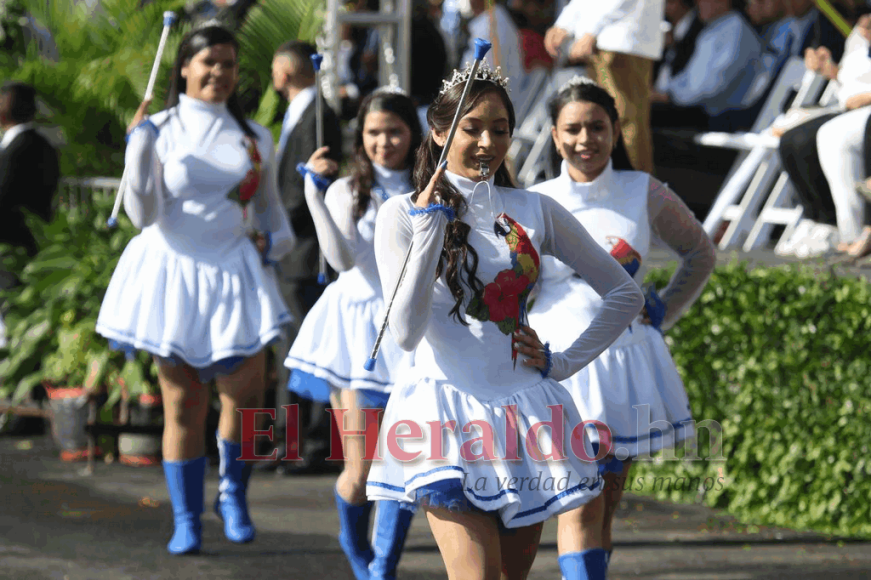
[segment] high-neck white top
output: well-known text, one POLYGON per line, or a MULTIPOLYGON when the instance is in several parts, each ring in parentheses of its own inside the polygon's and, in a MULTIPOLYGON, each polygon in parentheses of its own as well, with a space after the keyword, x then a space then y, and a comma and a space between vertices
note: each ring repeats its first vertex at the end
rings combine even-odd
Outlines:
POLYGON ((270 235, 271 244, 266 256, 269 261, 276 261, 293 247, 295 239, 278 193, 272 136, 267 129, 248 121, 256 136, 256 145, 262 160, 259 186, 246 208, 230 195, 254 166, 247 148, 246 135, 225 104, 213 104, 180 94, 178 106, 153 115, 150 119, 158 133, 142 125, 131 134, 126 153, 128 180, 124 201, 127 214, 138 228, 154 227, 176 251, 209 260, 220 260, 248 240, 249 233, 253 228, 270 235))
MULTIPOLYGON (((610 161, 602 174, 590 183, 575 182, 569 175, 567 163, 563 160, 561 173, 557 178, 535 185, 531 189, 551 198, 567 209, 587 230, 597 243, 631 274, 638 285, 643 283, 649 251, 654 243, 667 247, 682 260, 667 286, 659 292, 666 305, 667 312, 663 327, 670 328, 695 299, 706 283, 715 265, 715 251, 712 243, 692 213, 674 192, 647 173, 635 171, 615 171, 610 161)), ((571 266, 553 258, 546 258, 543 265, 542 290, 537 300, 541 304, 555 304, 561 296, 565 308, 570 308, 579 321, 594 319, 604 304, 587 280, 576 277, 571 266)))
POLYGON ((367 210, 361 218, 356 218, 357 195, 352 186, 352 177, 348 176, 338 180, 329 187, 323 200, 318 196, 312 179, 306 178, 306 199, 315 224, 320 246, 325 257, 332 267, 355 278, 355 283, 361 284, 361 296, 382 295, 373 245, 376 216, 381 206, 391 197, 407 193, 412 190, 410 169, 396 170, 373 164, 374 178, 367 210))
POLYGON ((375 253, 385 296, 389 296, 398 280, 409 244, 414 243, 408 267, 390 313, 389 326, 393 337, 405 351, 416 348, 415 375, 447 382, 483 401, 499 398, 540 383, 542 376, 538 370, 512 361, 512 332, 523 317, 529 292, 539 276, 541 255, 554 255, 573 267, 603 297, 604 310, 567 350, 552 355, 551 379, 562 380, 584 367, 616 339, 642 307, 642 295, 627 273, 596 243, 573 216, 552 199, 529 191, 496 186, 491 182, 478 184, 448 171, 446 177, 469 203, 468 209, 459 219, 472 227, 467 240, 478 255, 477 277, 484 286, 473 292, 467 285, 461 311, 469 326, 456 322, 449 313, 455 303, 442 274, 437 280, 436 269, 443 247, 447 218, 441 210, 419 213, 407 194, 389 199, 379 211, 375 232, 375 253), (496 231, 494 219, 498 215, 506 230, 496 231))

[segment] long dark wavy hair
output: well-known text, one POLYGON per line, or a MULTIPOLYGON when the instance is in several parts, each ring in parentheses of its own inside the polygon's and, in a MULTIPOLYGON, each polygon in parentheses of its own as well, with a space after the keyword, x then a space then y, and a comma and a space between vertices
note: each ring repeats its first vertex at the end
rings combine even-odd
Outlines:
POLYGON ((411 139, 403 168, 409 168, 414 166, 415 155, 422 142, 422 133, 415 106, 410 98, 402 94, 383 91, 376 91, 367 96, 361 104, 356 121, 357 125, 354 138, 351 180, 351 184, 355 194, 355 204, 354 211, 355 219, 359 220, 367 210, 371 199, 370 195, 374 180, 374 171, 372 163, 365 151, 363 144, 364 127, 366 116, 371 112, 383 111, 395 114, 407 125, 411 133, 411 139))
MULTIPOLYGON (((435 192, 442 204, 454 210, 457 219, 449 223, 446 229, 443 248, 437 270, 437 278, 444 270, 447 285, 456 302, 450 313, 461 324, 468 325, 460 310, 465 297, 464 286, 469 288, 473 294, 483 290, 483 283, 477 278, 478 256, 474 248, 467 242, 471 227, 459 219, 467 209, 467 201, 444 176, 435 184, 435 192), (465 272, 465 279, 460 275, 465 272)), ((437 97, 426 112, 429 128, 447 135, 457 109, 464 86, 461 82, 437 97)), ((415 190, 411 200, 416 201, 418 196, 427 186, 434 173, 443 148, 437 144, 429 130, 418 151, 413 177, 415 190)), ((513 135, 516 122, 514 109, 506 90, 493 82, 477 80, 472 83, 466 103, 460 113, 461 119, 476 107, 485 95, 493 93, 499 96, 507 109, 509 121, 509 133, 513 135)), ((505 187, 515 187, 510 174, 503 162, 494 174, 494 185, 505 187)))
MULTIPOLYGON (((601 106, 605 111, 613 124, 620 120, 614 97, 599 85, 591 83, 580 83, 567 86, 558 92, 551 100, 548 105, 553 126, 556 126, 560 113, 564 107, 573 102, 588 102, 601 106)), ((614 170, 634 170, 627 151, 621 132, 616 146, 611 156, 614 170)), ((553 163, 557 166, 562 159, 551 140, 552 147, 551 151, 553 163)))
MULTIPOLYGON (((167 109, 174 107, 179 103, 179 93, 186 93, 186 79, 182 77, 181 70, 194 56, 202 50, 220 44, 230 44, 235 50, 237 61, 239 53, 239 44, 231 32, 219 26, 208 26, 194 31, 187 35, 181 42, 173 68, 171 82, 165 105, 167 109)), ((227 102, 227 109, 238 123, 243 132, 254 140, 257 136, 246 120, 235 88, 227 102)))

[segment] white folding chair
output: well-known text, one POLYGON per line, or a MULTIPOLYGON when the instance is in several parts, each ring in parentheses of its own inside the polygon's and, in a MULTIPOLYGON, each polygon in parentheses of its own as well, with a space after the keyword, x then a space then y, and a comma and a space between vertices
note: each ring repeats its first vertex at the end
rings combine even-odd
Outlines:
POLYGON ((781 111, 792 89, 798 87, 798 93, 792 106, 806 106, 815 100, 821 84, 815 79, 816 75, 807 75, 803 60, 793 56, 785 64, 777 78, 750 132, 733 134, 716 132, 701 133, 694 140, 702 145, 740 150, 748 152, 738 159, 729 174, 703 224, 707 234, 713 236, 724 221, 730 222, 719 243, 719 249, 725 249, 734 244, 749 233, 755 222, 759 208, 780 172, 780 164, 775 151, 780 141, 768 132, 768 128, 781 111))

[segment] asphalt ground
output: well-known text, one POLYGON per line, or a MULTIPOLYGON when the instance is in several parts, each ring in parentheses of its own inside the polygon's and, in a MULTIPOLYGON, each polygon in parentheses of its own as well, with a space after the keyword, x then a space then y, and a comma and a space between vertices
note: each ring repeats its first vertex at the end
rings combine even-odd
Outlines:
MULTIPOLYGON (((50 436, 29 437, 0 437, 0 580, 139 580, 205 578, 242 580, 255 579, 354 579, 337 542, 338 521, 331 495, 336 476, 284 476, 256 471, 250 486, 250 507, 259 537, 249 545, 233 545, 223 537, 222 525, 213 513, 204 514, 203 552, 199 556, 172 557, 164 549, 173 529, 167 492, 160 467, 131 467, 97 461, 93 475, 84 474, 84 464, 61 462, 50 436)), ((778 529, 747 527, 704 507, 674 505, 636 496, 626 496, 615 521, 615 549, 609 579, 706 580, 819 580, 871 578, 871 543, 778 529)), ((424 517, 418 516, 414 521, 399 571, 402 580, 446 579, 443 563, 424 517)), ((549 521, 529 580, 559 579, 555 521, 549 521)), ((217 469, 212 469, 206 480, 208 507, 217 492, 217 469)))

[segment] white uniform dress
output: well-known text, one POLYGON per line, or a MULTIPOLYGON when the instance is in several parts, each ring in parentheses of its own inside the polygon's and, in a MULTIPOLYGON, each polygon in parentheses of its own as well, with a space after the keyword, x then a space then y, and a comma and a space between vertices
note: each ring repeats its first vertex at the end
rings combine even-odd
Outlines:
POLYGON ((242 181, 255 169, 255 160, 241 128, 223 104, 213 104, 180 95, 179 105, 150 117, 158 132, 140 126, 130 137, 126 155, 128 182, 124 203, 127 214, 142 232, 131 240, 121 256, 103 300, 96 330, 110 340, 203 370, 223 361, 254 355, 276 338, 291 318, 279 292, 271 267, 266 267, 248 233, 253 228, 265 233, 270 241, 266 259, 272 263, 293 248, 295 238, 278 195, 273 144, 269 131, 251 122, 262 161, 259 184, 245 211, 237 199, 242 181))
MULTIPOLYGON (((370 203, 365 214, 355 222, 353 211, 357 200, 349 177, 339 179, 327 189, 325 202, 343 240, 347 244, 354 266, 342 272, 334 283, 330 284, 305 318, 284 364, 293 371, 290 389, 322 402, 329 402, 328 392, 308 385, 312 382, 303 374, 313 376, 341 389, 361 389, 389 393, 393 385, 392 373, 409 365, 412 354, 399 349, 389 332, 385 333, 374 371, 364 369, 384 318, 385 306, 374 253, 373 240, 377 212, 388 198, 411 191, 410 170, 395 171, 373 164, 376 180, 370 192, 370 203)), ((334 263, 331 240, 323 240, 324 255, 336 269, 341 269, 334 263)), ((319 219, 318 213, 313 211, 313 219, 319 219)), ((307 178, 306 188, 313 186, 307 178)))
POLYGON ((474 194, 474 182, 448 172, 446 177, 470 203, 461 220, 472 227, 467 239, 478 255, 477 277, 485 286, 475 293, 467 287, 462 311, 469 326, 461 325, 449 314, 455 303, 442 275, 437 281, 435 275, 448 221, 444 211, 415 210, 409 194, 391 199, 382 207, 376 223, 375 248, 383 289, 392 292, 410 242, 414 243, 406 274, 391 311, 390 327, 399 346, 407 350, 416 347, 414 370, 399 380, 385 410, 380 437, 381 460, 374 460, 367 485, 369 500, 389 499, 413 503, 419 500, 421 490, 437 488, 439 483, 461 483, 463 498, 475 508, 497 513, 506 528, 528 526, 585 503, 601 493, 601 483, 595 463, 577 458, 590 456, 588 439, 572 440, 571 432, 583 422, 569 394, 558 382, 578 372, 614 340, 642 308, 642 295, 627 273, 590 237, 573 216, 548 197, 526 191, 479 184, 474 194), (603 313, 563 352, 553 352, 548 376, 521 363, 527 357, 520 355, 515 366, 512 361, 512 333, 523 313, 529 291, 538 277, 541 253, 557 255, 580 272, 603 297, 603 313), (550 460, 538 453, 527 435, 534 424, 552 420, 561 437, 544 428, 537 433, 541 454, 563 453, 563 460, 550 460), (396 446, 392 439, 404 433, 421 436, 403 440, 396 446), (494 230, 497 215, 502 223, 499 234, 494 230), (402 454, 421 452, 415 460, 402 454), (509 436, 514 422, 517 435, 509 436), (486 440, 492 431, 492 447, 486 440))
MULTIPOLYGON (((579 183, 571 180, 564 161, 561 176, 530 188, 557 201, 574 215, 602 248, 608 250, 639 284, 643 281, 651 241, 658 240, 679 255, 682 260, 668 286, 659 293, 667 308, 662 328, 670 327, 699 294, 713 269, 715 261, 713 246, 694 216, 673 192, 646 173, 634 171, 614 171, 610 162, 605 171, 591 183, 579 183)), ((694 426, 684 386, 660 331, 647 324, 642 324, 640 315, 618 339, 582 371, 561 382, 571 393, 583 417, 600 421, 610 427, 616 458, 623 459, 654 452, 693 435, 694 426)), ((606 305, 587 281, 576 277, 570 267, 553 258, 545 258, 542 269, 542 288, 529 312, 531 326, 551 340, 554 349, 570 345, 578 328, 585 328, 606 305)))

